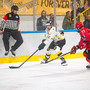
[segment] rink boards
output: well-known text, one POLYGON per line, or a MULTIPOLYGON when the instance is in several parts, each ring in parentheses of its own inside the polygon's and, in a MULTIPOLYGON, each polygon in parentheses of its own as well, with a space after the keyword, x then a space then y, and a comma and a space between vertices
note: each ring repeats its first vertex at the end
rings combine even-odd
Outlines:
MULTIPOLYGON (((32 55, 33 52, 37 50, 39 44, 41 43, 45 33, 31 33, 27 34, 22 34, 22 35, 24 42, 20 47, 20 48, 16 50, 16 57, 12 57, 11 53, 10 52, 8 56, 4 56, 4 52, 5 52, 2 39, 2 35, 0 35, 0 43, 1 41, 0 48, 0 63, 8 63, 21 62, 25 61, 30 55, 32 55)), ((78 33, 76 32, 65 32, 66 44, 63 48, 62 52, 65 53, 69 52, 74 45, 77 45, 80 39, 80 37, 78 33)), ((48 46, 47 46, 42 50, 38 51, 33 57, 28 60, 29 61, 38 61, 38 58, 42 58, 43 59, 45 55, 46 51, 46 50, 48 46)), ((69 54, 64 57, 67 59, 82 58, 84 58, 82 52, 84 51, 82 50, 78 50, 76 54, 71 55, 69 54)), ((10 48, 15 42, 11 36, 10 41, 10 48)), ((54 51, 53 51, 52 55, 50 59, 56 58, 57 56, 54 51)))

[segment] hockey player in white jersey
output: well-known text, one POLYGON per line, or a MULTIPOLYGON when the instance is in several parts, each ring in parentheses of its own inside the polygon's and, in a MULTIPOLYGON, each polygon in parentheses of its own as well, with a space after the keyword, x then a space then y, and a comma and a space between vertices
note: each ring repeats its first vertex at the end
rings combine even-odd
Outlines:
POLYGON ((67 65, 66 61, 62 55, 62 51, 61 51, 63 46, 65 45, 66 41, 64 37, 64 34, 59 32, 59 31, 56 30, 56 28, 51 26, 50 22, 47 22, 46 26, 47 26, 46 30, 45 39, 42 40, 42 42, 38 47, 39 50, 42 50, 45 46, 49 44, 49 48, 48 46, 46 54, 45 57, 45 59, 40 62, 43 63, 47 63, 49 58, 50 58, 50 56, 52 52, 53 49, 60 58, 61 60, 61 65, 67 65))

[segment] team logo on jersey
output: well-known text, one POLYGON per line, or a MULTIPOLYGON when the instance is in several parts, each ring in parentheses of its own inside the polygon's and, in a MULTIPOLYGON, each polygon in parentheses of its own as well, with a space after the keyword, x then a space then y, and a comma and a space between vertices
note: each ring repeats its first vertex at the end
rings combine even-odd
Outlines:
POLYGON ((10 15, 9 13, 9 17, 12 17, 11 13, 10 15))
POLYGON ((15 17, 18 18, 18 16, 15 17))

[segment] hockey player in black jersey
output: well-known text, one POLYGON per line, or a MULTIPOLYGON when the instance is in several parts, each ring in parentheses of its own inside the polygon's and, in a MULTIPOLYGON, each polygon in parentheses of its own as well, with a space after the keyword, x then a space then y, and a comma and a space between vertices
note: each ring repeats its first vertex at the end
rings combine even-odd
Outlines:
POLYGON ((13 56, 14 55, 15 57, 15 53, 16 49, 20 47, 20 46, 23 42, 23 41, 20 31, 18 31, 19 27, 20 18, 18 14, 17 15, 18 7, 14 5, 11 7, 11 12, 6 14, 3 18, 3 20, 1 22, 0 27, 0 31, 1 29, 0 33, 3 33, 3 41, 5 49, 5 55, 9 55, 8 54, 10 50, 13 56), (9 44, 9 39, 11 35, 16 41, 15 44, 11 47, 11 51, 10 49, 9 44), (4 27, 4 31, 3 29, 4 27))

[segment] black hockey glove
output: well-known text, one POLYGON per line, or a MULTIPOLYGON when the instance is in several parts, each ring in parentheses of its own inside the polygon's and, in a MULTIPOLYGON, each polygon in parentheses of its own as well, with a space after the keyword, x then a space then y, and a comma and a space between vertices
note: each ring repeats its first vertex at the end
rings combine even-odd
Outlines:
POLYGON ((83 40, 83 42, 87 43, 89 41, 83 40))
POLYGON ((46 39, 43 39, 42 42, 43 43, 46 39))
POLYGON ((38 47, 39 50, 43 49, 45 46, 44 42, 43 44, 42 42, 38 47))
POLYGON ((75 47, 75 51, 80 48, 77 44, 75 47))
POLYGON ((75 54, 77 49, 79 49, 79 46, 77 45, 75 46, 73 46, 71 50, 72 52, 69 54, 75 54))

